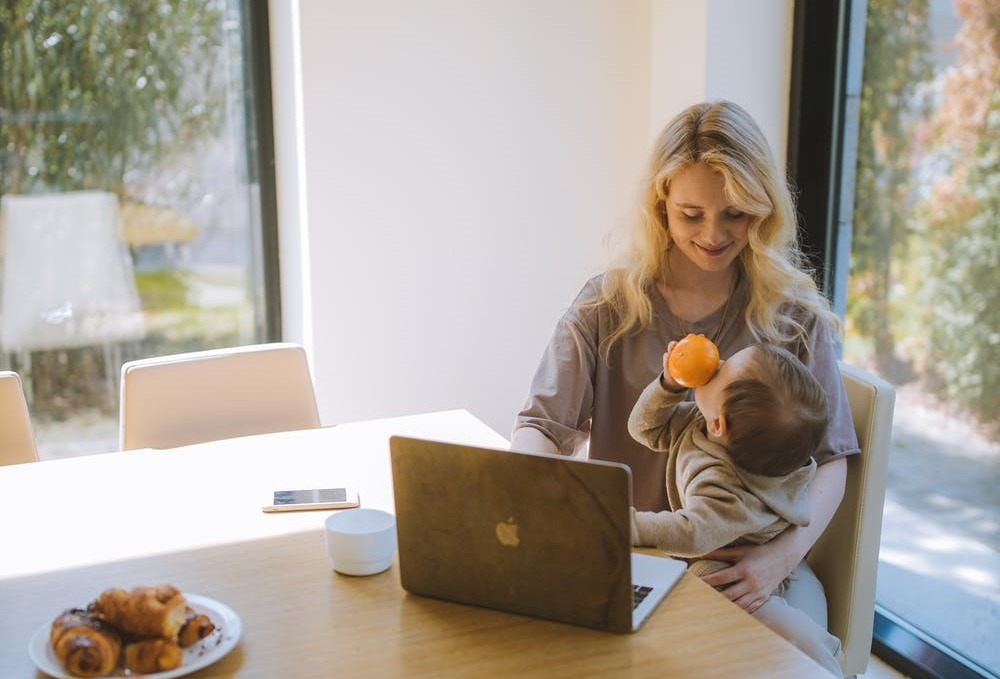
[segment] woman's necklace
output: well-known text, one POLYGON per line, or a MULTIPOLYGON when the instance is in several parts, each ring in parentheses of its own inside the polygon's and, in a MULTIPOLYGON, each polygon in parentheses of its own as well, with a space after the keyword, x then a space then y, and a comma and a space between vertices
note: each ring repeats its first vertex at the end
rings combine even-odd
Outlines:
MULTIPOLYGON (((738 285, 742 273, 738 270, 734 278, 733 283, 725 302, 720 322, 714 333, 710 338, 713 343, 717 344, 727 320, 730 303, 738 285)), ((674 319, 682 331, 681 337, 685 337, 689 334, 688 327, 682 318, 675 313, 667 299, 667 306, 674 319)))

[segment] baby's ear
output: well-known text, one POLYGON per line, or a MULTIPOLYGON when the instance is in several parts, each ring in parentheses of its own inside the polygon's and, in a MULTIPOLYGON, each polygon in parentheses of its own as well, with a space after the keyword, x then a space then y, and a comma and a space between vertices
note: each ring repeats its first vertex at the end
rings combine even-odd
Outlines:
POLYGON ((707 422, 707 426, 709 433, 718 438, 725 439, 727 435, 727 423, 724 415, 721 414, 707 422))

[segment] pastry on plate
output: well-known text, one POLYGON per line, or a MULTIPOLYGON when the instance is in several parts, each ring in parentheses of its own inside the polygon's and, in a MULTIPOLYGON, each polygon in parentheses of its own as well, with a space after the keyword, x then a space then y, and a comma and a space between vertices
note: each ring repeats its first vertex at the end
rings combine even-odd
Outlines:
POLYGON ((110 674, 118 664, 122 646, 120 635, 90 611, 82 609, 67 609, 52 622, 50 633, 50 644, 54 655, 67 672, 75 676, 86 677, 104 676, 110 674))
POLYGON ((180 666, 183 661, 183 652, 181 648, 175 641, 164 639, 145 639, 124 645, 123 667, 133 673, 148 674, 170 670, 180 666))
POLYGON ((170 585, 139 587, 128 590, 118 588, 108 589, 101 593, 91 606, 91 610, 99 617, 125 635, 141 639, 160 638, 175 641, 186 617, 187 603, 180 591, 170 585))
POLYGON ((215 626, 211 619, 205 614, 199 613, 188 607, 185 613, 185 622, 181 627, 178 634, 178 643, 183 648, 187 648, 194 645, 199 641, 209 636, 214 631, 215 626))

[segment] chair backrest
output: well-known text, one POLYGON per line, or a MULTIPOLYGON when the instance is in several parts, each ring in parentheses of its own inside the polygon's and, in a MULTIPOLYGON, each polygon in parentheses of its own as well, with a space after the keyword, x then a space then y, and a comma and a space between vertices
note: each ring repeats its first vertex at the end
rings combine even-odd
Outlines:
POLYGON ((141 448, 168 448, 231 437, 317 427, 320 423, 314 388, 304 347, 293 343, 269 343, 148 358, 125 363, 121 370, 120 445, 122 450, 141 448))
POLYGON ((31 422, 21 380, 17 373, 9 371, 0 371, 0 465, 15 464, 38 461, 35 436, 31 422))
POLYGON ((848 457, 845 495, 833 519, 808 556, 807 561, 824 586, 828 604, 828 630, 841 640, 844 654, 842 664, 845 675, 862 674, 866 669, 871 650, 874 619, 875 589, 895 394, 894 388, 882 379, 842 362, 840 369, 862 454, 848 457))

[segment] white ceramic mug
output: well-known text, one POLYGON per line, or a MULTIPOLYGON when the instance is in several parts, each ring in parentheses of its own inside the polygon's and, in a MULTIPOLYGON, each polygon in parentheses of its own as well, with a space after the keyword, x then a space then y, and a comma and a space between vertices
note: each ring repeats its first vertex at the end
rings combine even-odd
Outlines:
POLYGON ((350 575, 370 575, 384 571, 390 567, 396 550, 396 528, 395 517, 387 512, 367 507, 337 511, 325 519, 325 536, 327 551, 333 569, 339 573, 350 575))

